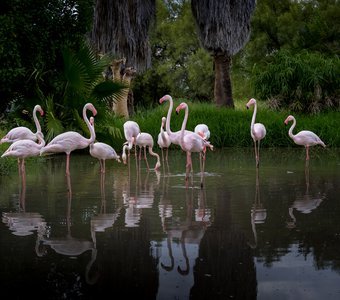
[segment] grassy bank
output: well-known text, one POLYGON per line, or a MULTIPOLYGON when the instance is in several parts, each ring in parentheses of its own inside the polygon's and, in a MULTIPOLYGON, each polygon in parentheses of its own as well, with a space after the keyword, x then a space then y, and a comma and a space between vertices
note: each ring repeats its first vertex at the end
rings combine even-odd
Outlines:
MULTIPOLYGON (((253 112, 253 108, 246 110, 245 103, 238 103, 235 110, 224 108, 217 108, 213 105, 196 103, 189 103, 189 116, 187 126, 187 130, 193 130, 196 125, 200 123, 204 123, 208 125, 211 132, 210 142, 217 148, 230 147, 253 147, 253 142, 250 135, 250 124, 253 112)), ((340 135, 339 131, 340 119, 340 112, 328 112, 317 115, 310 115, 294 114, 297 121, 294 133, 303 130, 310 130, 315 132, 325 143, 328 147, 340 147, 340 135)), ((267 109, 260 103, 257 114, 256 122, 260 122, 265 125, 267 132, 265 139, 261 143, 261 147, 295 147, 295 145, 288 135, 289 128, 292 124, 285 125, 284 121, 291 112, 287 111, 282 111, 278 112, 267 109)), ((161 117, 167 115, 168 103, 165 103, 154 109, 137 113, 132 119, 138 123, 142 131, 148 132, 154 136, 156 144, 158 134, 160 129, 161 117)), ((176 106, 182 101, 174 101, 174 109, 171 118, 171 127, 172 131, 180 130, 184 115, 184 110, 178 115, 174 112, 176 106)), ((124 139, 116 138, 114 146, 118 149, 124 141, 124 139)), ((115 126, 122 129, 124 120, 115 120, 115 126)))

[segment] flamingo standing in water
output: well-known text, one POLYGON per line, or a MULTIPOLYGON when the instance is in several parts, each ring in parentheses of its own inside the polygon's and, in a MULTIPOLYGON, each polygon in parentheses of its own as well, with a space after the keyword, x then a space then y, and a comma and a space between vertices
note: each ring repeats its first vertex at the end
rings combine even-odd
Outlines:
MULTIPOLYGON (((165 95, 159 100, 160 104, 161 104, 166 101, 169 101, 169 106, 167 115, 166 120, 166 131, 170 139, 171 143, 175 144, 176 145, 180 145, 181 133, 181 129, 180 131, 172 132, 170 126, 171 116, 173 108, 173 100, 171 96, 169 95, 165 95)), ((191 131, 185 130, 184 129, 184 133, 192 133, 191 131)))
POLYGON ((203 184, 204 164, 202 164, 202 157, 205 161, 205 156, 206 146, 213 150, 213 146, 207 141, 202 138, 199 134, 188 131, 186 134, 185 131, 189 112, 188 105, 183 101, 176 109, 176 113, 179 113, 180 110, 185 109, 185 116, 182 125, 180 133, 180 145, 183 151, 185 151, 187 155, 186 170, 186 182, 188 181, 188 177, 189 173, 192 169, 192 165, 191 154, 192 152, 196 152, 200 153, 200 158, 201 180, 201 188, 203 184))
MULTIPOLYGON (((95 158, 99 159, 101 169, 101 173, 105 173, 105 161, 108 159, 113 159, 119 162, 120 162, 120 156, 118 156, 115 150, 109 145, 105 143, 100 142, 90 143, 90 155, 95 158)), ((94 130, 94 118, 92 115, 90 118, 90 123, 94 130)))
POLYGON ((306 150, 306 161, 309 161, 309 147, 311 146, 318 145, 318 144, 324 147, 327 147, 324 143, 314 132, 306 130, 301 131, 294 135, 293 132, 294 127, 295 128, 296 124, 296 120, 294 116, 290 115, 289 115, 284 122, 287 125, 290 121, 294 121, 290 128, 288 133, 290 138, 294 141, 295 144, 304 146, 306 150))
POLYGON ((143 147, 144 149, 144 159, 146 162, 148 170, 149 168, 149 167, 146 155, 146 147, 148 147, 150 155, 152 155, 156 157, 157 158, 157 162, 154 169, 157 170, 159 169, 161 165, 160 162, 160 158, 158 154, 154 152, 153 151, 154 142, 152 137, 151 134, 143 132, 141 132, 141 133, 137 135, 135 144, 140 147, 139 155, 139 159, 141 159, 141 152, 143 147))
POLYGON ((160 133, 158 134, 158 138, 157 142, 162 152, 162 158, 164 162, 164 155, 163 153, 165 148, 166 150, 166 160, 168 160, 168 150, 171 144, 171 141, 168 134, 164 129, 165 124, 166 122, 166 118, 164 117, 162 117, 162 121, 160 129, 160 133))
MULTIPOLYGON (((134 144, 137 136, 141 131, 139 126, 137 122, 131 121, 126 121, 123 126, 125 139, 126 139, 126 143, 124 143, 122 154, 123 163, 126 164, 127 157, 126 154, 126 149, 128 152, 128 157, 130 157, 130 151, 134 144)), ((136 146, 135 144, 135 155, 137 158, 136 146)))
POLYGON ((83 118, 90 132, 90 138, 88 139, 83 136, 77 132, 73 131, 69 131, 58 135, 53 139, 44 147, 40 150, 40 155, 47 153, 59 153, 63 152, 66 153, 66 175, 70 175, 69 167, 70 159, 70 155, 72 151, 79 149, 83 149, 87 147, 94 142, 95 138, 95 133, 94 129, 91 125, 86 113, 89 109, 93 114, 94 117, 97 113, 97 111, 92 103, 86 103, 83 108, 83 118))
POLYGON ((18 158, 18 162, 19 174, 24 180, 25 176, 25 158, 30 157, 37 156, 40 154, 40 150, 45 146, 45 141, 42 132, 38 132, 36 136, 37 136, 38 140, 38 143, 32 140, 28 139, 22 140, 18 140, 10 145, 10 147, 3 153, 1 157, 14 157, 18 158))
POLYGON ((33 133, 29 128, 21 126, 13 128, 0 140, 0 144, 7 142, 8 143, 12 143, 19 140, 23 140, 27 139, 30 140, 35 141, 39 140, 37 134, 42 132, 41 130, 41 126, 37 117, 37 113, 38 111, 42 117, 44 113, 44 112, 40 105, 36 105, 33 110, 33 118, 37 129, 36 133, 33 133))
POLYGON ((259 167, 259 163, 260 157, 259 153, 260 147, 260 142, 266 135, 266 130, 265 126, 261 123, 255 123, 256 116, 257 112, 257 104, 255 99, 251 98, 246 105, 247 109, 249 109, 253 104, 254 108, 252 117, 250 130, 251 136, 254 142, 255 155, 256 161, 256 167, 259 167))

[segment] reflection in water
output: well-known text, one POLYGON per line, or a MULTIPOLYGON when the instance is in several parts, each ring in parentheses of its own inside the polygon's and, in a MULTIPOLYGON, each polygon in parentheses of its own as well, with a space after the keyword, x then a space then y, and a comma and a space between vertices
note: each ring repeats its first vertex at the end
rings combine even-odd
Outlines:
MULTIPOLYGON (((127 185, 123 191, 123 200, 125 208, 125 227, 138 227, 141 219, 142 210, 147 208, 151 209, 154 202, 155 192, 154 182, 149 183, 150 170, 147 170, 144 181, 142 181, 141 170, 140 166, 137 166, 136 178, 135 183, 135 191, 133 192, 131 191, 132 181, 130 174, 129 172, 129 176, 127 185)), ((158 170, 154 170, 157 178, 157 182, 156 184, 158 187, 160 180, 160 173, 158 170)))
POLYGON ((256 168, 256 185, 255 198, 251 211, 251 221, 252 229, 254 237, 254 242, 252 243, 248 243, 250 247, 254 249, 255 248, 257 247, 257 238, 256 225, 259 224, 263 224, 265 221, 267 217, 267 210, 264 208, 262 202, 261 204, 260 191, 259 170, 260 169, 256 168))
POLYGON ((45 230, 46 226, 46 222, 40 213, 36 212, 26 212, 26 177, 25 173, 22 173, 21 180, 21 188, 19 196, 19 207, 18 212, 4 212, 2 215, 2 222, 8 226, 10 231, 15 235, 20 236, 24 236, 31 235, 36 230, 38 231, 38 235, 45 230))
POLYGON ((48 246, 52 249, 57 253, 63 255, 73 257, 79 256, 85 252, 91 249, 91 258, 87 265, 86 270, 86 277, 87 283, 92 284, 96 282, 97 278, 97 274, 91 279, 89 273, 90 275, 91 268, 97 257, 97 251, 95 241, 77 238, 72 236, 71 231, 72 220, 71 217, 72 191, 71 179, 70 175, 66 175, 67 181, 67 204, 66 221, 67 231, 66 236, 58 237, 53 237, 52 231, 46 232, 47 233, 40 238, 40 246, 38 250, 38 256, 43 256, 47 254, 46 247, 48 246), (40 251, 42 247, 43 251, 40 251))
MULTIPOLYGON (((167 271, 172 271, 174 267, 174 263, 175 259, 173 254, 172 243, 175 242, 180 243, 182 255, 185 262, 185 267, 177 266, 177 271, 182 275, 188 275, 190 271, 189 257, 187 251, 187 245, 199 245, 200 242, 208 226, 210 226, 210 210, 205 208, 205 192, 202 188, 198 197, 198 208, 194 209, 193 199, 194 199, 194 189, 186 189, 186 214, 184 219, 182 220, 174 216, 165 210, 163 206, 158 209, 163 212, 161 218, 163 231, 167 236, 167 242, 168 252, 170 260, 170 264, 161 263, 162 268, 167 271), (195 209, 195 217, 192 215, 195 209)), ((190 258, 195 260, 197 254, 190 253, 195 256, 190 258)), ((164 206, 164 200, 160 205, 164 206)), ((182 258, 178 258, 179 262, 182 258)))
POLYGON ((310 191, 310 180, 309 163, 307 160, 305 167, 305 182, 306 186, 305 193, 302 195, 298 195, 293 203, 289 208, 288 210, 290 218, 290 219, 287 223, 287 228, 291 229, 296 227, 296 217, 294 214, 294 209, 301 213, 305 214, 309 214, 310 213, 319 206, 326 197, 326 196, 327 195, 318 193, 314 196, 310 191))

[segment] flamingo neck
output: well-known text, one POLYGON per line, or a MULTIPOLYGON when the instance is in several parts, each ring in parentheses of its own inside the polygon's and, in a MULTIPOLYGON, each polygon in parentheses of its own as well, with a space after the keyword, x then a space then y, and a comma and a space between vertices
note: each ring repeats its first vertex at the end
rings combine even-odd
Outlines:
POLYGON ((37 117, 37 111, 38 107, 36 105, 33 112, 33 116, 34 122, 36 126, 37 132, 41 132, 41 126, 37 117))
POLYGON ((87 108, 86 105, 83 109, 83 118, 90 132, 90 138, 88 140, 89 144, 93 143, 95 141, 96 135, 94 129, 94 128, 91 124, 88 118, 86 112, 87 112, 87 108))
POLYGON ((185 130, 188 118, 188 107, 186 104, 185 109, 185 114, 182 124, 180 138, 181 143, 183 142, 185 133, 185 130))
POLYGON ((253 130, 255 122, 257 111, 257 104, 255 101, 254 106, 254 107, 251 123, 251 127, 253 133, 253 130))
POLYGON ((295 135, 293 133, 293 129, 295 128, 296 124, 296 120, 297 119, 293 118, 293 123, 290 128, 288 133, 291 138, 293 139, 295 135))
POLYGON ((166 124, 166 130, 169 136, 171 136, 173 134, 170 128, 170 121, 173 108, 173 102, 172 97, 169 97, 169 107, 167 115, 166 124))

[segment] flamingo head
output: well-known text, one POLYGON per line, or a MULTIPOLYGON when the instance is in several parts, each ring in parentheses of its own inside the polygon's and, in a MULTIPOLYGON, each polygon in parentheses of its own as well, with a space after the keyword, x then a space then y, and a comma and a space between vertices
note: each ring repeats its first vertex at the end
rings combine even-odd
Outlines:
POLYGON ((176 107, 176 113, 179 114, 179 111, 186 108, 187 106, 188 105, 184 102, 183 102, 176 107))
POLYGON ((85 106, 85 108, 92 111, 94 117, 95 115, 96 117, 97 111, 93 104, 91 103, 87 103, 85 106))
POLYGON ((294 120, 294 117, 291 115, 290 115, 285 119, 284 123, 287 125, 290 121, 294 120))
POLYGON ((166 117, 162 117, 162 126, 163 128, 166 122, 166 117))
POLYGON ((37 111, 39 111, 40 115, 43 116, 44 114, 44 112, 40 105, 37 105, 37 111))
POLYGON ((165 101, 169 101, 171 98, 171 96, 169 95, 164 95, 159 101, 160 105, 161 104, 165 101))
POLYGON ((253 98, 251 98, 246 105, 246 108, 249 109, 252 104, 253 106, 256 102, 257 101, 253 98))

